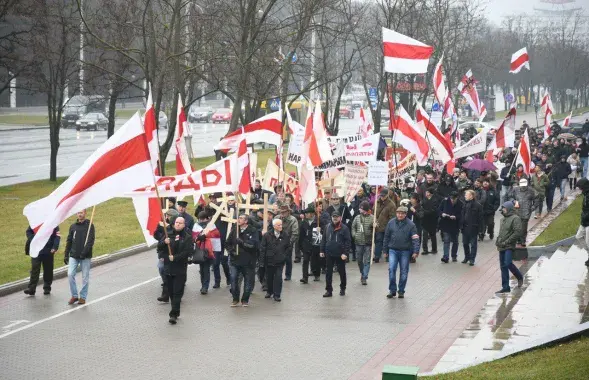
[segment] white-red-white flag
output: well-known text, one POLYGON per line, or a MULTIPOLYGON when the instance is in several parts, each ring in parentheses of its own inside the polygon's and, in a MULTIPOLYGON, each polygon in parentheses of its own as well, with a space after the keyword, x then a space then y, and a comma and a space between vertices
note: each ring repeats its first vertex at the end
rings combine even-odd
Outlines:
POLYGON ((429 143, 433 158, 445 164, 453 158, 453 149, 451 144, 441 132, 438 127, 427 113, 422 107, 421 104, 417 103, 416 114, 416 126, 420 131, 422 136, 427 136, 426 141, 429 143))
POLYGON ((443 68, 442 64, 444 55, 443 54, 436 66, 433 73, 433 78, 434 94, 436 98, 440 105, 444 105, 446 100, 447 92, 445 82, 445 77, 443 73, 443 68))
POLYGON ((425 138, 421 134, 414 122, 401 104, 398 104, 398 114, 392 134, 392 141, 398 143, 410 152, 416 154, 416 156, 420 165, 427 163, 429 151, 429 146, 425 138))
POLYGON ((317 189, 313 165, 311 163, 308 156, 310 140, 313 133, 313 120, 314 118, 312 102, 310 99, 305 124, 304 139, 303 146, 302 163, 298 168, 299 184, 297 197, 301 200, 304 206, 314 202, 317 197, 317 189))
POLYGON ((143 119, 146 139, 149 150, 151 163, 154 169, 156 175, 159 175, 159 145, 155 112, 152 95, 151 86, 150 84, 148 97, 146 105, 146 111, 143 119))
POLYGON ((251 190, 251 181, 250 168, 249 153, 247 149, 246 137, 242 126, 242 140, 240 141, 237 153, 238 167, 240 178, 238 188, 239 192, 245 197, 251 190))
POLYGON ((178 95, 177 120, 175 132, 176 162, 176 175, 184 174, 192 172, 193 170, 188 154, 187 150, 185 137, 189 135, 189 125, 188 125, 180 93, 178 95))
POLYGON ((469 70, 462 79, 457 88, 467 101, 471 108, 474 113, 482 120, 486 113, 486 109, 482 103, 479 98, 478 92, 476 88, 476 83, 475 79, 472 74, 472 70, 469 70))
POLYGON ((36 257, 51 235, 54 228, 71 216, 82 210, 99 204, 113 198, 121 196, 140 187, 149 185, 154 183, 153 170, 146 141, 146 136, 138 112, 105 142, 64 182, 48 196, 27 205, 22 212, 27 217, 29 224, 36 232, 30 246, 30 257, 36 257))
POLYGON ((554 114, 554 110, 553 105, 551 99, 550 92, 546 91, 541 103, 541 108, 544 121, 544 139, 550 137, 551 133, 551 127, 552 115, 554 114))
MULTIPOLYGON (((246 143, 249 145, 257 143, 265 143, 277 146, 279 145, 282 139, 282 120, 281 111, 276 111, 278 112, 271 113, 251 122, 243 127, 244 133, 246 137, 246 143)), ((237 149, 242 137, 242 133, 241 128, 226 135, 214 148, 216 150, 225 150, 225 151, 237 149)))
POLYGON ((511 59, 510 70, 509 72, 515 74, 519 72, 524 67, 530 70, 529 57, 527 52, 527 48, 524 47, 513 54, 511 59))
POLYGON ((361 108, 360 111, 360 123, 358 132, 364 139, 373 133, 373 129, 371 124, 366 115, 363 108, 361 108))
POLYGON ((312 115, 312 123, 310 124, 308 118, 305 127, 305 131, 304 144, 307 161, 311 166, 316 167, 333 158, 325 126, 320 102, 318 100, 315 104, 315 109, 312 115))
POLYGON ((386 72, 410 74, 426 73, 428 68, 429 60, 433 52, 434 48, 419 41, 389 29, 382 28, 383 38, 384 68, 386 72))
POLYGON ((516 125, 515 121, 516 117, 516 109, 514 105, 512 107, 497 130, 492 140, 487 149, 492 151, 492 150, 500 148, 513 147, 515 144, 515 137, 516 125))
POLYGON ((516 165, 522 164, 524 169, 525 174, 529 176, 531 172, 531 149, 529 140, 528 129, 525 129, 524 133, 520 139, 520 143, 518 149, 518 155, 516 161, 516 165))
POLYGON ((570 126, 570 122, 572 117, 572 113, 574 111, 571 111, 571 113, 566 117, 565 118, 563 122, 563 127, 568 127, 570 126))

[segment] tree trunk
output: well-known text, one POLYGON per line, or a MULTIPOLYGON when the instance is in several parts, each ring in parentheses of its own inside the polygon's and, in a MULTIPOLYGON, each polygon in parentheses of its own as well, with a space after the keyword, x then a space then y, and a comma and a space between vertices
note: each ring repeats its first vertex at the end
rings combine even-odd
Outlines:
POLYGON ((119 96, 119 92, 113 90, 110 95, 109 104, 108 120, 107 139, 111 137, 114 133, 115 125, 116 103, 119 96))
POLYGON ((50 133, 50 175, 49 180, 55 182, 57 179, 57 158, 58 152, 60 145, 59 139, 60 121, 53 118, 49 125, 50 133))

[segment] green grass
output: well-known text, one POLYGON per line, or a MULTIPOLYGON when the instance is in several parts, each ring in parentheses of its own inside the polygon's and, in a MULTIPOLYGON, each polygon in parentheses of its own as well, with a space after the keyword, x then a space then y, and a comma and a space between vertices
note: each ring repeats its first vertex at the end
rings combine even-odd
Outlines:
MULTIPOLYGON (((129 108, 127 109, 117 109, 115 112, 116 119, 117 118, 131 118, 137 111, 137 109, 129 108)), ((140 110, 141 114, 145 113, 144 112, 144 110, 140 110)))
MULTIPOLYGON (((27 219, 22 215, 23 208, 28 204, 48 195, 66 179, 61 177, 56 183, 45 180, 0 187, 0 236, 2 236, 2 253, 0 257, 0 284, 22 279, 28 276, 30 268, 30 259, 24 254, 25 236, 25 231, 28 225, 27 219)), ((96 231, 96 239, 94 249, 94 257, 144 242, 134 210, 131 199, 117 198, 96 206, 94 220, 96 231)), ((56 267, 63 264, 63 252, 69 227, 74 221, 76 217, 72 217, 61 224, 62 240, 59 251, 56 255, 56 267)), ((274 158, 275 154, 273 150, 258 151, 258 167, 265 171, 266 164, 269 158, 274 158)), ((206 157, 193 160, 194 167, 200 169, 214 162, 215 157, 206 157)), ((175 174, 175 163, 166 163, 166 174, 175 174)), ((194 213, 194 207, 190 204, 189 212, 194 213)), ((88 210, 88 219, 91 211, 88 210)), ((292 171, 291 167, 286 171, 292 171)))
MULTIPOLYGON (((589 112, 589 107, 581 107, 583 108, 578 108, 574 110, 572 115, 575 116, 581 115, 587 112, 589 112)), ((553 119, 557 120, 562 119, 569 115, 570 111, 565 113, 555 114, 553 117, 553 119)))
POLYGON ((495 361, 474 366, 457 372, 429 377, 419 377, 423 379, 450 380, 482 379, 523 380, 565 379, 569 380, 586 379, 589 372, 589 338, 584 337, 567 343, 531 351, 495 361))
POLYGON ((536 238, 532 244, 532 246, 543 246, 551 244, 569 237, 576 234, 579 225, 582 206, 583 196, 581 195, 560 215, 536 238))
POLYGON ((48 121, 48 115, 41 115, 19 114, 9 114, 7 115, 0 115, 0 124, 17 125, 42 126, 47 126, 49 122, 48 121))

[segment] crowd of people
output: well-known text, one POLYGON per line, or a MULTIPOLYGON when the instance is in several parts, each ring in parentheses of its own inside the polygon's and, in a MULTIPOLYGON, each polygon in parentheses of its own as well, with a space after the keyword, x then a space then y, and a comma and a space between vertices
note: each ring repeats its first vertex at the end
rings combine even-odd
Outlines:
MULTIPOLYGON (((247 307, 257 279, 267 298, 281 303, 283 281, 291 281, 293 264, 302 263, 301 284, 325 280, 325 297, 333 296, 333 272, 339 273, 339 296, 345 296, 348 282, 347 264, 356 261, 361 285, 367 285, 371 266, 383 260, 389 265, 389 286, 387 298, 404 298, 410 265, 421 255, 438 254, 438 232, 442 247, 441 264, 457 262, 460 243, 463 248, 462 264, 476 265, 478 243, 486 238, 493 239, 500 254, 502 286, 498 293, 510 292, 509 271, 515 276, 520 287, 524 278, 512 261, 513 251, 519 247, 525 248, 529 219, 541 217, 545 203, 548 213, 552 210, 556 189, 560 190, 560 199, 565 201, 567 188, 572 190, 577 184, 577 178, 586 178, 589 150, 585 137, 576 143, 563 139, 541 139, 540 134, 529 137, 533 146, 533 172, 528 176, 521 165, 514 165, 514 153, 508 150, 494 160, 497 170, 483 171, 460 169, 465 162, 476 157, 460 160, 452 173, 433 171, 430 167, 420 168, 416 175, 384 188, 363 185, 351 202, 347 203, 334 191, 325 191, 322 198, 304 208, 297 206, 294 197, 278 185, 272 193, 262 189, 260 181, 256 181, 249 201, 260 208, 239 209, 234 195, 209 194, 207 204, 198 204, 192 216, 185 201, 168 198, 164 223, 160 222, 154 237, 157 241, 158 268, 162 281, 162 291, 157 301, 172 303, 168 321, 174 325, 178 318, 189 264, 198 262, 202 295, 208 294, 210 288, 220 288, 223 282, 230 287, 231 305, 247 307), (499 208, 503 217, 500 227, 496 232, 495 217, 499 208), (223 204, 230 217, 215 217, 223 204), (262 208, 264 193, 268 194, 270 208, 262 208)), ((95 233, 83 210, 69 230, 65 253, 71 292, 70 304, 85 304, 88 292, 89 272, 95 233), (82 269, 83 287, 79 293, 74 276, 79 265, 82 269)), ((41 264, 44 270, 44 292, 49 295, 52 279, 53 253, 59 249, 60 236, 57 228, 44 250, 32 262, 31 280, 26 294, 35 295, 41 264)), ((34 233, 29 227, 27 234, 29 243, 34 233)), ((584 186, 588 180, 582 180, 577 185, 584 186)))

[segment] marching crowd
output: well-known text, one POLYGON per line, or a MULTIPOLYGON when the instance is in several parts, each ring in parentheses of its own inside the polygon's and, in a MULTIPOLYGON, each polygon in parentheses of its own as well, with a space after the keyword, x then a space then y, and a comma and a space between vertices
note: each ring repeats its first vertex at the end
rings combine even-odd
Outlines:
MULTIPOLYGON (((199 264, 201 293, 206 296, 210 287, 219 289, 224 281, 230 288, 232 297, 231 306, 247 306, 257 279, 267 298, 281 302, 283 281, 291 281, 293 263, 302 263, 301 285, 325 277, 325 297, 333 297, 333 272, 338 271, 340 280, 339 295, 345 297, 348 279, 346 266, 350 262, 357 262, 361 285, 367 285, 371 264, 386 261, 389 267, 389 286, 387 298, 404 298, 410 264, 421 255, 438 254, 438 232, 442 245, 441 263, 457 262, 460 243, 463 248, 462 264, 476 265, 478 243, 487 237, 495 242, 500 258, 502 286, 498 293, 510 292, 509 270, 521 286, 524 278, 512 261, 513 250, 518 247, 525 247, 529 220, 542 216, 544 203, 548 212, 552 210, 555 191, 559 189, 561 201, 566 199, 566 189, 577 186, 588 192, 587 171, 589 148, 585 138, 576 143, 563 139, 543 139, 539 134, 530 136, 534 169, 530 176, 526 175, 522 165, 515 166, 513 152, 505 151, 501 158, 495 157, 496 170, 483 171, 459 169, 465 161, 458 162, 452 173, 436 173, 428 167, 421 169, 415 176, 385 188, 363 185, 351 202, 347 203, 335 192, 325 192, 322 198, 302 210, 296 205, 292 194, 285 193, 279 184, 272 193, 262 189, 260 182, 256 181, 249 201, 259 209, 238 207, 234 195, 209 194, 207 204, 198 204, 193 215, 187 211, 188 202, 169 197, 165 214, 166 224, 160 223, 154 237, 157 241, 158 267, 162 280, 162 292, 157 301, 171 303, 170 323, 175 324, 178 318, 189 264, 199 264), (497 232, 494 218, 499 209, 503 217, 497 232), (265 192, 270 198, 265 212, 262 206, 265 192), (219 215, 222 204, 229 217, 219 215), (401 272, 397 282, 397 268, 401 272)), ((65 254, 71 293, 69 304, 85 304, 88 292, 90 263, 95 234, 94 227, 86 218, 86 212, 82 210, 68 232, 65 254), (83 288, 78 292, 75 277, 78 266, 82 268, 83 288)), ((60 247, 60 233, 57 227, 45 248, 32 262, 31 279, 26 294, 34 295, 42 265, 45 295, 51 292, 53 255, 60 247)), ((589 229, 589 204, 583 204, 584 215, 589 229)), ((35 234, 30 227, 27 231, 28 243, 35 234)))

